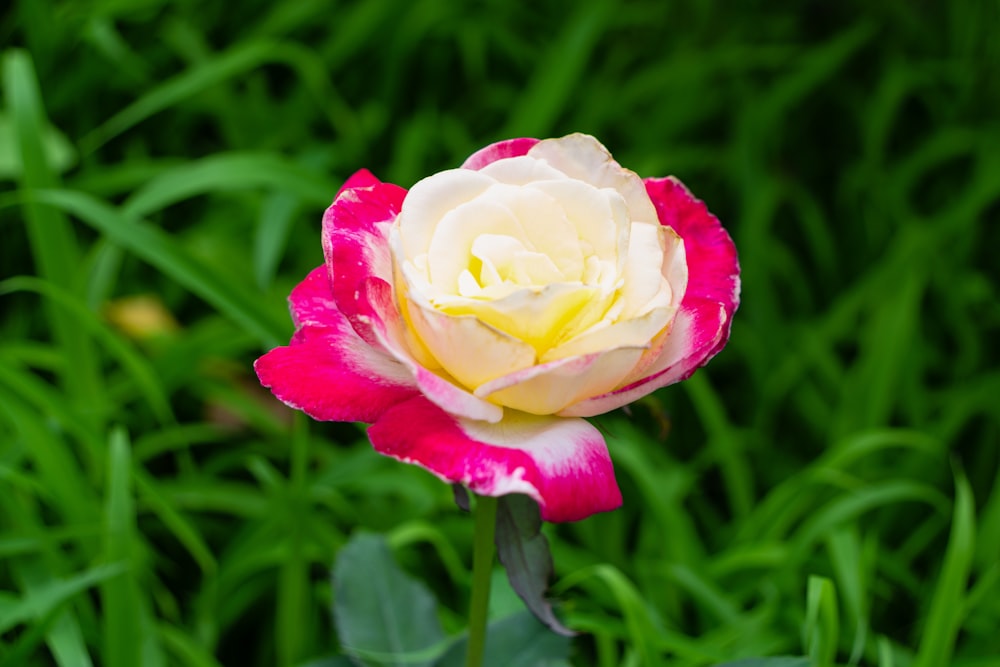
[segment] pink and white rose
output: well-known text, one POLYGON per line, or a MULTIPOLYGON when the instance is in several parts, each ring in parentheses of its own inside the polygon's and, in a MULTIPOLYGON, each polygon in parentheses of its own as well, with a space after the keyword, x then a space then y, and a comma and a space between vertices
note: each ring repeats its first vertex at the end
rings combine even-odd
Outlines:
POLYGON ((362 171, 350 178, 323 217, 324 262, 293 290, 289 300, 296 331, 289 345, 271 350, 254 364, 261 382, 285 403, 320 420, 371 422, 368 434, 378 452, 424 467, 447 482, 460 483, 479 495, 528 494, 539 503, 545 521, 571 521, 620 506, 621 498, 604 438, 585 418, 604 413, 687 377, 724 347, 739 298, 739 268, 733 242, 714 216, 675 178, 644 179, 619 165, 595 138, 575 133, 555 140, 516 139, 493 144, 473 154, 462 167, 429 176, 407 191, 362 171))

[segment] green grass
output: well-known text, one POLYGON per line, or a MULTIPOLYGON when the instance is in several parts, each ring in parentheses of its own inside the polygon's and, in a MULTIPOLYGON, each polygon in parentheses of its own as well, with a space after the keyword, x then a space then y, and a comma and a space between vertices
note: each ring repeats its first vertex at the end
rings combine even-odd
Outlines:
POLYGON ((142 2, 22 0, 0 15, 0 513, 0 665, 316 665, 338 653, 329 570, 350 534, 361 529, 385 534, 398 560, 442 601, 441 623, 448 634, 461 631, 467 607, 472 520, 455 509, 449 489, 423 471, 376 456, 357 425, 316 424, 289 413, 256 384, 251 361, 292 333, 284 301, 291 287, 321 260, 319 216, 345 178, 360 167, 405 186, 501 137, 592 132, 627 166, 644 175, 676 174, 718 215, 736 239, 743 270, 743 298, 728 349, 689 382, 660 391, 624 412, 602 417, 626 503, 618 512, 546 529, 554 554, 560 615, 585 635, 573 641, 572 664, 704 666, 762 655, 809 655, 817 666, 994 667, 1000 655, 1000 248, 1000 9, 995 2, 691 3, 598 0, 521 5, 503 2, 142 2), (144 335, 122 325, 121 307, 143 294, 163 307, 144 335))

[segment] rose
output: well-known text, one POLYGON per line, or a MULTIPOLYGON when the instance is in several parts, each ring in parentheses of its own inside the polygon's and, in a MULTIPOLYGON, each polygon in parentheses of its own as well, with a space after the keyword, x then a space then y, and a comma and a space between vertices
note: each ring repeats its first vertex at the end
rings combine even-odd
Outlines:
POLYGON ((349 178, 323 218, 324 263, 294 289, 289 298, 296 331, 289 345, 271 350, 254 364, 261 382, 285 403, 317 419, 371 422, 368 436, 378 452, 422 466, 447 482, 462 483, 480 495, 528 494, 539 503, 544 520, 568 522, 620 506, 621 498, 602 433, 583 418, 604 413, 688 376, 723 348, 739 298, 739 270, 734 244, 717 219, 674 178, 644 180, 620 166, 594 137, 576 134, 554 140, 516 139, 493 144, 472 155, 461 168, 442 172, 418 182, 409 192, 362 171, 349 178))

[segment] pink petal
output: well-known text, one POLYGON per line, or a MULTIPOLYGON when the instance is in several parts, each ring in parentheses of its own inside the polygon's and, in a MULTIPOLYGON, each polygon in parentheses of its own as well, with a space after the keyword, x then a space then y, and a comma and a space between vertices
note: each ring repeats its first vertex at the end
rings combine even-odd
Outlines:
POLYGON ((479 495, 498 496, 513 493, 527 494, 539 503, 543 520, 555 522, 580 520, 597 512, 613 510, 621 505, 621 496, 604 439, 597 429, 584 420, 533 416, 507 410, 502 421, 494 425, 456 418, 444 412, 422 397, 416 397, 390 409, 369 429, 368 434, 376 450, 404 462, 420 465, 445 481, 463 484, 479 495))
POLYGON ((382 182, 367 169, 361 169, 351 175, 338 191, 336 197, 346 190, 355 188, 372 187, 382 182))
POLYGON ((476 390, 476 395, 515 409, 533 414, 548 415, 558 413, 581 400, 611 390, 620 384, 640 360, 644 349, 640 347, 623 347, 584 355, 568 357, 516 371, 480 386, 476 390))
POLYGON ((728 337, 730 322, 726 309, 722 304, 704 299, 690 299, 686 297, 667 335, 660 344, 657 357, 645 366, 645 376, 611 392, 580 402, 561 411, 561 416, 588 417, 598 415, 627 404, 659 388, 684 380, 705 363, 723 347, 728 337))
POLYGON ((654 204, 661 224, 673 228, 683 240, 688 266, 688 280, 686 296, 693 298, 706 298, 724 305, 728 315, 732 315, 739 303, 740 285, 740 270, 735 246, 731 238, 715 216, 710 213, 704 203, 694 197, 680 181, 673 177, 645 180, 647 192, 654 204))
POLYGON ((719 352, 728 340, 732 316, 739 304, 740 289, 739 266, 735 247, 729 235, 714 215, 675 178, 645 179, 647 191, 656 208, 660 223, 674 229, 683 239, 688 268, 688 284, 680 308, 668 333, 640 363, 641 376, 627 379, 621 388, 569 407, 559 413, 566 416, 594 416, 629 403, 659 388, 685 379, 719 352))
POLYGON ((513 157, 524 156, 539 140, 532 138, 516 138, 494 143, 475 152, 463 163, 462 168, 478 170, 498 160, 513 157))
POLYGON ((494 422, 502 417, 502 408, 477 397, 424 365, 426 355, 415 354, 418 343, 407 336, 393 294, 393 273, 387 233, 399 211, 407 191, 394 185, 381 183, 367 172, 358 172, 348 183, 372 184, 357 188, 344 188, 323 216, 323 243, 335 312, 344 316, 359 338, 374 350, 395 359, 409 374, 411 384, 415 383, 428 397, 443 408, 466 417, 494 422))
POLYGON ((254 366, 262 385, 270 388, 278 399, 318 420, 371 422, 376 420, 390 407, 415 395, 417 391, 412 376, 404 366, 362 340, 339 311, 333 307, 324 266, 312 272, 291 294, 293 316, 299 327, 288 346, 275 348, 257 360, 254 366))
POLYGON ((325 264, 314 269, 293 289, 288 298, 293 322, 297 329, 304 326, 321 326, 338 327, 344 318, 337 310, 333 297, 329 275, 325 264))
POLYGON ((392 266, 387 237, 388 230, 400 209, 406 190, 397 186, 380 182, 367 172, 359 172, 351 178, 325 213, 323 219, 322 242, 326 264, 331 280, 333 298, 337 306, 362 338, 374 345, 374 336, 361 316, 367 308, 359 293, 365 283, 374 278, 392 285, 392 266), (350 183, 372 183, 364 187, 347 188, 350 183))
POLYGON ((409 370, 421 392, 437 405, 453 414, 473 419, 496 422, 502 418, 503 408, 477 397, 466 389, 453 382, 438 368, 438 373, 430 369, 428 360, 417 358, 413 351, 421 345, 405 333, 402 318, 396 309, 391 287, 383 281, 373 278, 366 282, 358 292, 358 308, 359 318, 375 338, 376 345, 388 353, 409 370))

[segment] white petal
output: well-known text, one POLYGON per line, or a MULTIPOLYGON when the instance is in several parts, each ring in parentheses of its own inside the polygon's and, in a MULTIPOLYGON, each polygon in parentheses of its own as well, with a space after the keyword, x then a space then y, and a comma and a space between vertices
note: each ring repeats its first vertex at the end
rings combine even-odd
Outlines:
POLYGON ((662 274, 672 289, 672 305, 679 307, 687 291, 688 277, 688 265, 685 246, 683 240, 671 228, 666 228, 667 232, 666 237, 666 247, 663 260, 662 274))
POLYGON ((494 162, 481 169, 480 173, 486 174, 502 183, 517 185, 525 185, 537 181, 555 179, 568 179, 567 175, 551 166, 545 161, 526 156, 507 158, 494 162))
MULTIPOLYGON (((597 280, 604 284, 612 284, 616 281, 624 262, 625 250, 628 246, 630 230, 628 210, 620 194, 608 188, 598 189, 582 181, 568 180, 551 180, 534 183, 529 186, 546 193, 561 205, 575 232, 576 239, 565 239, 564 243, 575 242, 585 249, 584 257, 597 257, 602 270, 597 280)), ((584 280, 582 273, 577 279, 584 280)))
POLYGON ((482 385, 474 392, 476 396, 501 405, 537 415, 554 414, 588 398, 606 393, 617 387, 623 378, 627 376, 643 354, 643 348, 619 348, 594 355, 567 358, 523 370, 482 385))
POLYGON ((571 339, 565 343, 549 350, 540 359, 541 363, 572 356, 585 355, 619 347, 637 347, 648 348, 660 332, 667 327, 674 316, 676 309, 671 307, 656 308, 637 318, 613 322, 604 321, 571 339))
POLYGON ((601 306, 600 293, 596 288, 562 283, 553 283, 541 288, 521 288, 497 300, 483 300, 443 294, 435 294, 431 297, 433 305, 440 311, 454 316, 472 315, 495 328, 531 345, 540 353, 560 343, 567 335, 567 331, 575 332, 587 327, 583 318, 590 322, 600 319, 600 313, 591 313, 593 305, 601 306))
POLYGON ((491 327, 474 317, 468 316, 452 316, 441 313, 430 307, 418 303, 410 299, 408 312, 412 326, 423 343, 445 371, 470 390, 497 378, 531 366, 536 362, 535 350, 529 345, 491 327))
POLYGON ((668 231, 665 227, 638 222, 633 222, 623 276, 623 284, 620 296, 622 307, 619 319, 631 318, 642 314, 652 308, 666 306, 671 303, 671 287, 662 274, 664 255, 668 231))
POLYGON ((575 237, 573 226, 566 220, 563 209, 546 194, 527 188, 496 184, 474 199, 458 206, 444 215, 437 225, 428 248, 428 267, 431 283, 439 290, 450 293, 458 293, 458 276, 464 271, 474 268, 473 245, 478 237, 489 234, 492 238, 507 237, 518 240, 526 250, 545 254, 558 268, 561 275, 578 275, 582 272, 583 260, 578 244, 566 241, 575 237))
POLYGON ((577 133, 560 138, 541 141, 529 150, 528 156, 543 159, 560 171, 600 188, 609 187, 621 193, 627 203, 631 219, 657 223, 658 217, 640 177, 633 172, 623 168, 615 161, 605 147, 592 136, 577 133))
POLYGON ((437 225, 444 216, 458 206, 473 199, 495 183, 494 179, 478 171, 462 169, 453 169, 435 174, 416 183, 408 192, 403 202, 396 224, 401 230, 403 255, 410 258, 427 253, 437 225))

